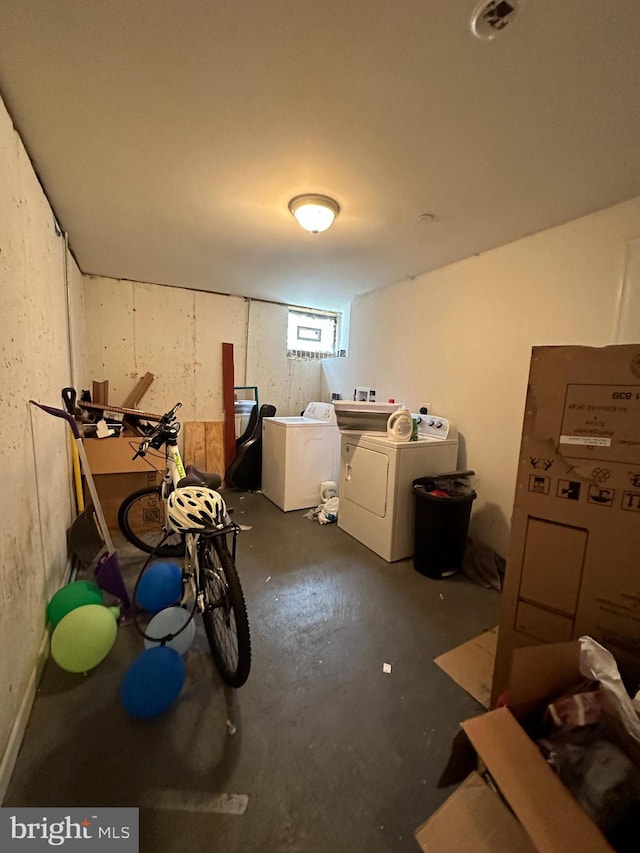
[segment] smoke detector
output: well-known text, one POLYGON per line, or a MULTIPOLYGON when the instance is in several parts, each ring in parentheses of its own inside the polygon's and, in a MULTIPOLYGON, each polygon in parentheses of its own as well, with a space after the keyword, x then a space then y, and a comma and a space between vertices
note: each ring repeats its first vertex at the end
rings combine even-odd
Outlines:
POLYGON ((504 30, 516 17, 523 7, 524 0, 483 0, 476 7, 471 18, 471 30, 476 37, 483 40, 491 40, 504 30))

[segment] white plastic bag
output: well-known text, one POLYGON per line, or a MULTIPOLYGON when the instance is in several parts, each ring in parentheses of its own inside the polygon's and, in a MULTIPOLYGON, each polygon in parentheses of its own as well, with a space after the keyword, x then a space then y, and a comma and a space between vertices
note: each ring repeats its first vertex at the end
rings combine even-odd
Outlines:
POLYGON ((615 659, 610 652, 590 637, 584 636, 579 639, 580 649, 580 672, 588 679, 600 682, 603 693, 603 701, 606 709, 623 727, 625 732, 634 742, 640 751, 640 721, 632 700, 629 696, 621 678, 615 659))
POLYGON ((337 519, 339 502, 339 498, 335 496, 323 503, 318 514, 318 520, 320 524, 323 524, 336 521, 337 519))
POLYGON ((320 524, 324 524, 337 521, 339 498, 336 496, 330 498, 313 509, 304 514, 304 518, 312 519, 317 518, 320 524))

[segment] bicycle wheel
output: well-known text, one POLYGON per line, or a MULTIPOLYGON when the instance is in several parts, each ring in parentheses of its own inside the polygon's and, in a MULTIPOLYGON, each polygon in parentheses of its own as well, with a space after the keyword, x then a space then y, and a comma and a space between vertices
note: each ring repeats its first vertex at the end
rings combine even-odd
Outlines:
POLYGON ((204 597, 203 623, 215 663, 224 681, 232 687, 241 687, 248 678, 251 662, 251 646, 249 625, 244 596, 233 560, 227 546, 226 536, 209 537, 201 536, 198 545, 199 569, 200 574, 199 585, 204 597))
POLYGON ((160 547, 160 543, 165 537, 165 523, 163 502, 161 496, 161 485, 142 489, 132 493, 121 503, 118 513, 118 522, 120 529, 129 542, 146 553, 154 553, 160 557, 178 557, 183 556, 185 551, 184 539, 179 533, 171 534, 160 547))

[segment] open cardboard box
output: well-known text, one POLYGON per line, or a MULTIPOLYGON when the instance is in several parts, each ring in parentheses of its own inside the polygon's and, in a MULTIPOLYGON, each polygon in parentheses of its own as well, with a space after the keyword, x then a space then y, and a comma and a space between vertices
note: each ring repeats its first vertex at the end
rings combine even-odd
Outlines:
POLYGON ((479 788, 481 778, 476 774, 468 777, 465 782, 427 822, 416 831, 416 838, 423 850, 444 853, 456 851, 491 853, 536 850, 546 853, 611 853, 612 849, 594 822, 551 769, 524 728, 530 717, 551 701, 584 681, 579 669, 579 642, 569 642, 521 648, 514 651, 508 689, 508 705, 470 719, 462 724, 463 738, 473 749, 470 754, 473 765, 466 760, 457 772, 474 772, 473 764, 485 767, 494 781, 504 801, 483 782, 484 789, 479 788))
POLYGON ((150 455, 133 459, 140 438, 134 439, 127 437, 110 437, 105 439, 87 438, 83 441, 88 462, 95 481, 96 488, 108 528, 113 532, 119 532, 117 518, 119 506, 125 497, 135 491, 157 485, 163 476, 155 468, 162 468, 162 460, 150 455))
POLYGON ((638 567, 640 548, 640 344, 599 347, 566 346, 533 348, 522 433, 491 703, 495 705, 507 682, 513 649, 537 644, 569 642, 586 634, 604 645, 613 653, 623 677, 630 683, 640 683, 640 639, 638 567))
POLYGON ((148 473, 157 467, 162 467, 156 458, 139 457, 134 459, 137 447, 142 438, 121 437, 95 438, 85 438, 83 442, 88 462, 93 475, 119 474, 126 473, 148 473))

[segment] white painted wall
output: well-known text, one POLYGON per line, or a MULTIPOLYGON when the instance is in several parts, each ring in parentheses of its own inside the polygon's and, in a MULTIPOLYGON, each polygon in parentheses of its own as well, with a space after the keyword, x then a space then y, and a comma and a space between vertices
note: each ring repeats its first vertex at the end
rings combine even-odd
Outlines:
POLYGON ((618 315, 614 337, 614 343, 636 343, 640 337, 640 238, 628 242, 626 247, 625 270, 621 290, 618 315))
MULTIPOLYGON (((69 334, 65 274, 65 244, 20 140, 1 101, 0 102, 0 313, 2 324, 0 339, 0 433, 4 446, 0 508, 0 683, 3 695, 0 710, 0 800, 10 773, 35 691, 37 662, 46 646, 45 605, 64 579, 67 561, 66 532, 72 520, 72 485, 66 423, 29 406, 29 397, 56 407, 61 405, 60 389, 70 382, 69 334)), ((76 323, 72 333, 76 361, 81 362, 84 336, 78 269, 69 257, 69 298, 76 323)))
MULTIPOLYGON (((425 401, 432 403, 432 411, 450 418, 458 425, 462 441, 460 465, 472 467, 479 475, 471 533, 502 554, 506 553, 531 347, 537 345, 581 344, 599 346, 613 342, 619 325, 617 313, 628 243, 640 234, 640 198, 630 201, 355 300, 352 306, 349 357, 324 362, 323 394, 334 391, 351 400, 356 384, 375 387, 378 400, 393 399, 407 403, 414 411, 425 401)), ((640 329, 636 329, 635 340, 640 342, 640 329)))
POLYGON ((320 393, 321 362, 290 360, 286 355, 287 307, 199 291, 90 276, 86 277, 84 293, 87 330, 87 356, 81 386, 90 389, 92 380, 109 380, 109 402, 120 405, 138 379, 148 371, 156 376, 141 405, 146 411, 163 412, 179 400, 184 404, 180 414, 181 420, 220 420, 224 418, 222 390, 222 342, 234 344, 235 385, 257 385, 260 403, 272 403, 282 415, 296 414, 320 393))

